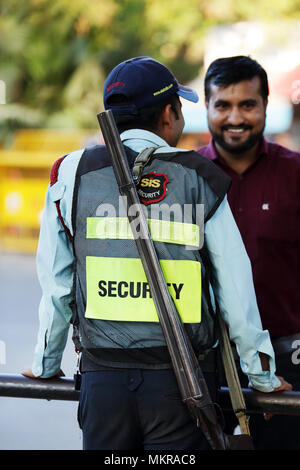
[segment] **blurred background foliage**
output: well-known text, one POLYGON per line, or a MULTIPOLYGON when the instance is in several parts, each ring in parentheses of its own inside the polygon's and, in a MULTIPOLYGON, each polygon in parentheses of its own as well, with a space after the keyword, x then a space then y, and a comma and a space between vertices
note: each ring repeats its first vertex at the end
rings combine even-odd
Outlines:
POLYGON ((120 61, 139 55, 150 55, 170 67, 181 82, 185 83, 196 78, 203 65, 204 45, 203 37, 210 26, 246 20, 260 20, 269 21, 299 17, 300 0, 232 0, 189 0, 185 2, 179 0, 0 0, 0 79, 6 83, 6 106, 0 106, 0 139, 16 129, 30 127, 95 128, 95 114, 103 109, 101 94, 105 76, 120 61))

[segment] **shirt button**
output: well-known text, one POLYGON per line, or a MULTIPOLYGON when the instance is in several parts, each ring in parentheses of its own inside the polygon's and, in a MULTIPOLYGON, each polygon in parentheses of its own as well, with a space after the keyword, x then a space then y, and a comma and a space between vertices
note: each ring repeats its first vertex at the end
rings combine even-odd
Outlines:
POLYGON ((238 212, 241 212, 239 213, 243 212, 243 208, 239 207, 241 208, 238 208, 238 212))

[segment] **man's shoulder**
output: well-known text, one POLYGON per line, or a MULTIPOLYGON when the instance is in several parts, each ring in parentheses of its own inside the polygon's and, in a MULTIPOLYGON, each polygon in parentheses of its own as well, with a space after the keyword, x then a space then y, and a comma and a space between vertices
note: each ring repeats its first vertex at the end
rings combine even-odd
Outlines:
POLYGON ((155 155, 156 158, 161 158, 170 162, 179 164, 183 167, 195 171, 197 175, 207 182, 217 195, 227 193, 231 184, 231 180, 228 175, 226 175, 224 171, 207 158, 195 150, 173 149, 173 151, 168 154, 163 156, 155 155))
POLYGON ((196 152, 205 157, 206 159, 211 160, 215 160, 216 157, 212 149, 212 143, 210 143, 208 144, 200 147, 196 149, 196 152))
POLYGON ((50 185, 52 186, 56 183, 58 179, 58 175, 60 175, 60 179, 64 179, 64 173, 68 174, 70 171, 70 166, 76 169, 82 155, 85 149, 78 149, 80 150, 73 151, 58 158, 52 165, 50 172, 50 185))
POLYGON ((203 153, 201 152, 207 153, 209 150, 211 146, 212 145, 208 144, 197 148, 196 151, 199 153, 203 153))
POLYGON ((91 171, 110 165, 111 165, 111 160, 108 151, 104 145, 95 145, 81 149, 83 150, 73 152, 68 154, 65 160, 67 165, 69 163, 76 168, 76 174, 80 176, 91 171))
MULTIPOLYGON (((167 159, 167 160, 182 164, 182 165, 196 170, 204 167, 202 166, 209 167, 215 169, 215 165, 213 165, 209 158, 205 158, 207 156, 196 150, 177 148, 170 148, 169 150, 161 154, 161 158, 167 159)), ((159 154, 161 153, 159 149, 155 155, 156 158, 160 158, 159 154)), ((219 169, 215 170, 219 172, 219 169)))
POLYGON ((288 165, 295 166, 295 168, 300 168, 300 152, 283 146, 275 142, 267 141, 268 154, 269 154, 274 157, 277 158, 280 163, 288 165))

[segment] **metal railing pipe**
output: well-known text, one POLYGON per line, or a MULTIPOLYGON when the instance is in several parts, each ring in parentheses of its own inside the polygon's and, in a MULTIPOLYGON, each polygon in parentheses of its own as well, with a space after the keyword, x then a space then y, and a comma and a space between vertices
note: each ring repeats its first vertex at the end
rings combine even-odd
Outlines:
POLYGON ((79 401, 79 392, 74 390, 74 380, 71 378, 63 377, 47 379, 34 379, 26 377, 22 375, 8 375, 0 374, 0 396, 24 398, 29 398, 53 400, 79 401))
MULTIPOLYGON (((27 398, 55 400, 78 401, 80 393, 74 389, 74 380, 71 378, 63 377, 47 379, 33 379, 19 375, 0 374, 0 396, 9 397, 27 398)), ((300 392, 294 391, 288 391, 272 393, 264 393, 249 389, 242 388, 245 399, 248 414, 268 412, 273 414, 292 415, 300 416, 300 392)), ((222 387, 219 391, 218 404, 225 410, 231 410, 231 405, 229 393, 227 387, 222 387)))
MULTIPOLYGON (((247 414, 257 414, 266 412, 276 415, 293 415, 300 416, 300 391, 286 391, 269 393, 265 393, 250 389, 242 388, 247 410, 247 414)), ((220 397, 218 401, 221 407, 225 410, 231 410, 231 405, 228 387, 221 387, 218 393, 220 397)))

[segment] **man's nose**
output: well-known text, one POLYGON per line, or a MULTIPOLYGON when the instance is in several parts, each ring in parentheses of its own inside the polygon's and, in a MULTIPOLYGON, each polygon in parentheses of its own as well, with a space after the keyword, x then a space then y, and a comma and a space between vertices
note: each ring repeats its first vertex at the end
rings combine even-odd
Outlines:
POLYGON ((227 123, 236 126, 243 123, 244 119, 243 120, 243 116, 238 107, 234 106, 235 107, 232 107, 229 114, 227 118, 227 123))

